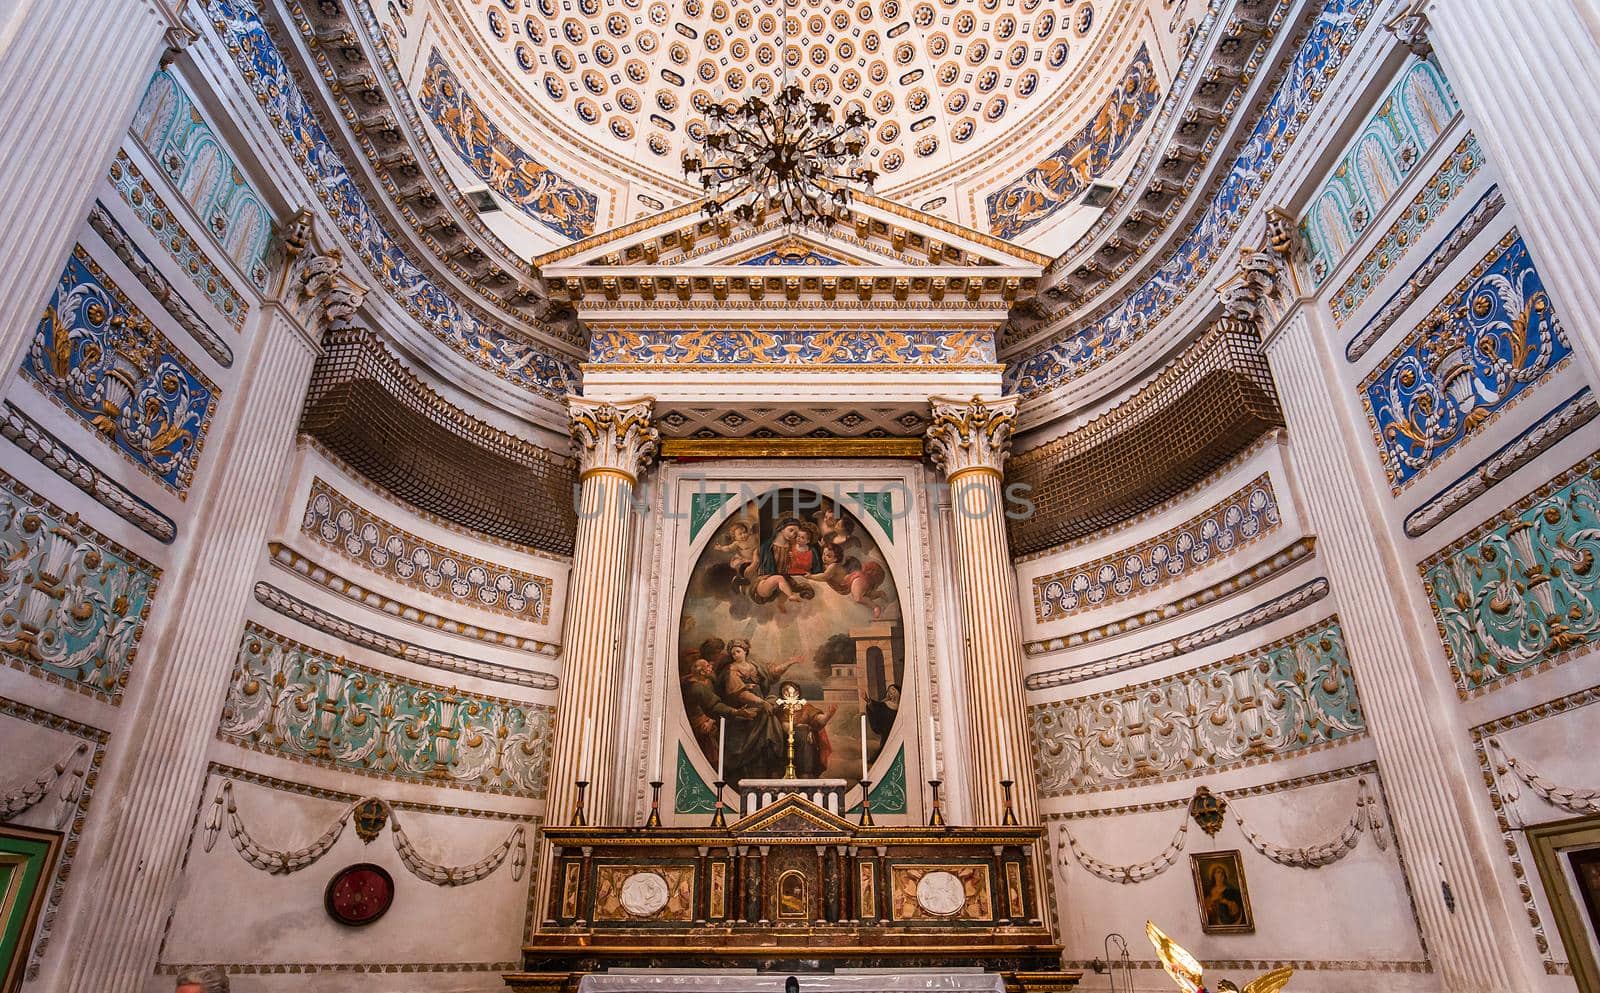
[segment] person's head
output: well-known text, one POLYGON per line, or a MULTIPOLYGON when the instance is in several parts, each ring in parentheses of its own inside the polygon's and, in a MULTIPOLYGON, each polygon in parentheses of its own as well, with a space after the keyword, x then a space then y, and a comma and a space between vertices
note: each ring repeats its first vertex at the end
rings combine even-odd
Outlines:
POLYGON ((749 537, 750 532, 750 528, 748 524, 741 522, 736 522, 731 525, 730 532, 731 537, 742 540, 749 537))
POLYGON ((842 554, 839 548, 835 545, 830 543, 822 548, 822 561, 826 564, 833 564, 839 562, 842 554))
POLYGON ((798 685, 792 681, 785 681, 780 688, 781 696, 786 699, 797 699, 800 695, 800 691, 798 685))
POLYGON ((187 968, 177 975, 175 993, 229 993, 229 984, 226 973, 217 968, 209 966, 187 968))
POLYGON ((728 644, 728 650, 735 661, 742 661, 748 657, 750 649, 750 642, 745 639, 735 639, 728 644))
POLYGON ((1226 885, 1226 874, 1224 869, 1221 865, 1216 865, 1211 868, 1211 881, 1214 886, 1220 887, 1226 885))
POLYGON ((710 660, 702 657, 697 657, 691 662, 690 671, 691 676, 703 678, 709 677, 713 671, 713 666, 710 660))
POLYGON ((778 527, 778 535, 786 541, 791 542, 797 539, 802 527, 801 521, 796 518, 790 517, 780 520, 778 527))
POLYGON ((703 641, 699 650, 701 656, 708 659, 714 660, 721 656, 726 650, 725 642, 721 638, 711 637, 703 641))

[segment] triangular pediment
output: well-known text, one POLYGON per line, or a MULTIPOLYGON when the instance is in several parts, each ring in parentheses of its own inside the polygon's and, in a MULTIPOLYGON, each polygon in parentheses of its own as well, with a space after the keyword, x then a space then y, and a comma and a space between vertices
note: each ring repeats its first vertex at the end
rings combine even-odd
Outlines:
POLYGON ((585 319, 622 308, 683 312, 737 298, 761 304, 776 300, 793 304, 811 298, 853 307, 919 299, 962 301, 961 309, 1003 312, 1016 300, 1030 296, 1050 259, 1016 245, 876 197, 860 197, 844 220, 828 228, 795 228, 774 217, 707 219, 697 203, 682 205, 533 259, 556 300, 574 305, 585 319))
POLYGON ((801 837, 810 838, 822 836, 833 837, 854 835, 855 827, 851 823, 797 794, 790 794, 733 824, 730 831, 737 836, 801 837))

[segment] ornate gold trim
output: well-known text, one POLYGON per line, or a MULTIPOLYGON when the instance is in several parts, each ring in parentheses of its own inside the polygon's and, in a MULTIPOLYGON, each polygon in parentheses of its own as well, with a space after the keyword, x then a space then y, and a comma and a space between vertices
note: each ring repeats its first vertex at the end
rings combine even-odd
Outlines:
POLYGON ((600 466, 584 470, 577 479, 580 484, 592 477, 602 475, 613 475, 626 480, 629 485, 637 485, 637 479, 635 475, 616 468, 600 466))
POLYGON ((948 483, 953 484, 962 477, 975 473, 983 473, 990 474, 998 479, 1003 479, 1003 473, 998 469, 991 466, 972 466, 959 469, 949 475, 947 479, 948 483))
POLYGON ((924 442, 921 438, 890 438, 668 438, 661 441, 661 457, 666 458, 696 457, 701 458, 779 458, 783 457, 922 458, 924 442))

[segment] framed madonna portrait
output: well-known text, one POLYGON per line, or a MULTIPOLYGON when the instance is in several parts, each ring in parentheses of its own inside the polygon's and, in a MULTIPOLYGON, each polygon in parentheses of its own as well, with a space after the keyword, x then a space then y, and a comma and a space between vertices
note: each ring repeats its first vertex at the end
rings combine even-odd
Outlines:
POLYGON ((1239 850, 1192 854, 1190 858, 1202 928, 1206 934, 1239 934, 1254 933, 1255 927, 1239 850))

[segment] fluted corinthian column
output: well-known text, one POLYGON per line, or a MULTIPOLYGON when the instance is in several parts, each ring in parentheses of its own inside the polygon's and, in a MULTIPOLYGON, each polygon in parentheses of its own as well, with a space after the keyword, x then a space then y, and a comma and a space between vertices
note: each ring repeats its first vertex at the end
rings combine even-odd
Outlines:
POLYGON ((630 568, 633 493, 640 473, 648 466, 656 453, 658 433, 651 423, 653 399, 613 404, 573 397, 569 401, 571 431, 580 460, 578 523, 563 640, 563 671, 555 725, 546 809, 547 822, 558 826, 570 822, 576 798, 575 781, 589 781, 585 807, 591 823, 621 823, 615 768, 618 762, 616 705, 626 584, 630 568))
POLYGON ((0 330, 6 336, 0 350, 0 369, 16 369, 33 323, 43 309, 90 204, 95 184, 103 177, 162 52, 193 37, 168 0, 23 0, 0 4, 0 232, 0 272, 4 273, 5 292, 0 295, 0 330))
POLYGON ((1600 5, 1593 0, 1426 0, 1396 22, 1397 33, 1414 47, 1430 42, 1482 144, 1509 203, 1517 208, 1519 224, 1576 348, 1584 355, 1592 379, 1600 382, 1600 284, 1593 276, 1594 260, 1600 257, 1600 82, 1600 5))
POLYGON ((973 780, 970 786, 973 818, 977 825, 1000 825, 1004 811, 1003 779, 1014 780, 1013 809, 1022 823, 1036 823, 1037 799, 1024 709, 1021 626, 1013 570, 1009 559, 1001 468, 1011 446, 1017 407, 1016 398, 963 401, 937 397, 932 399, 932 419, 925 445, 931 460, 944 471, 951 489, 957 568, 965 636, 964 671, 969 712, 964 722, 973 780))
POLYGON ((246 603, 290 457, 305 392, 325 326, 354 312, 364 291, 341 273, 337 254, 308 251, 300 225, 290 225, 289 262, 275 300, 263 306, 212 471, 211 481, 187 527, 195 537, 163 588, 144 654, 150 667, 132 687, 121 740, 115 739, 100 791, 113 805, 90 822, 80 874, 95 884, 61 940, 74 950, 60 977, 46 977, 38 988, 86 993, 131 993, 144 987, 151 973, 206 772, 206 750, 213 736, 240 639, 246 603))
POLYGON ((1341 609, 1339 618, 1347 643, 1416 908, 1431 959, 1451 993, 1540 989, 1543 972, 1521 952, 1523 942, 1508 939, 1527 923, 1491 869, 1505 857, 1487 833, 1481 777, 1468 751, 1468 736, 1445 716, 1459 713, 1441 663, 1435 666, 1418 637, 1431 637, 1433 624, 1417 599, 1415 566, 1403 560, 1384 518, 1369 439, 1347 397, 1337 389, 1341 376, 1327 337, 1304 305, 1297 305, 1268 337, 1265 347, 1288 428, 1293 473, 1341 609))

